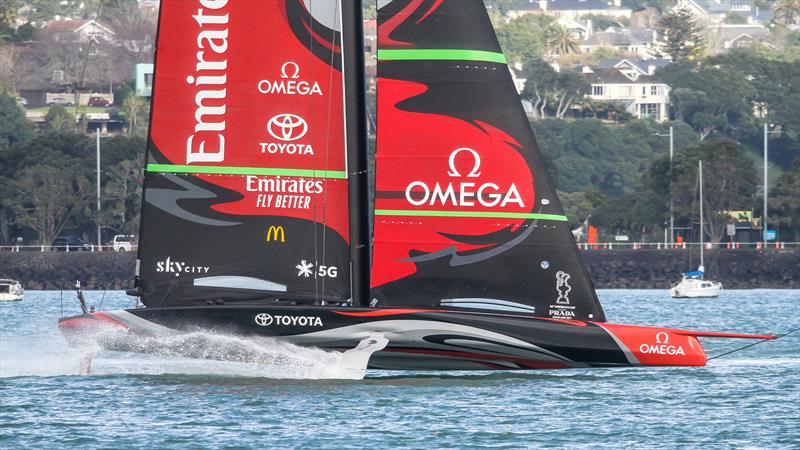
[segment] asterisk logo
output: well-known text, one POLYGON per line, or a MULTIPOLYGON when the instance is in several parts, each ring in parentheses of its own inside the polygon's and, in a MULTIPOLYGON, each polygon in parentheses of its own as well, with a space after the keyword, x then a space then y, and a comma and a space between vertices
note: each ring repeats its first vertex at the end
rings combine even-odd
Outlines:
POLYGON ((307 278, 312 274, 312 269, 314 265, 312 263, 308 263, 306 260, 302 260, 299 264, 295 266, 298 270, 298 277, 303 276, 307 278))

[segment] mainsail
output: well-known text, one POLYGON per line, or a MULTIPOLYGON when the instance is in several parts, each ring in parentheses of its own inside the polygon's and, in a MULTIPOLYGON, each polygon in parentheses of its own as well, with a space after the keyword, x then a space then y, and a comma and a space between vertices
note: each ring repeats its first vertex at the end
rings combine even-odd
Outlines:
POLYGON ((195 304, 200 302, 278 298, 302 301, 346 301, 350 296, 348 192, 342 65, 340 1, 329 0, 173 0, 161 6, 137 276, 137 285, 147 306, 195 304))
POLYGON ((374 241, 371 284, 371 294, 379 306, 422 306, 439 308, 526 312, 547 318, 604 321, 604 314, 582 262, 512 80, 482 0, 395 0, 381 2, 378 14, 378 107, 374 241))

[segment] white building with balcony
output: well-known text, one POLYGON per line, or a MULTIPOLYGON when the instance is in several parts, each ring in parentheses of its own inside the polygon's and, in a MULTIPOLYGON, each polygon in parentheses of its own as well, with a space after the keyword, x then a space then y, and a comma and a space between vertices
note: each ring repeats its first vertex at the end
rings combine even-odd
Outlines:
POLYGON ((661 123, 669 119, 670 92, 671 88, 653 75, 656 65, 648 65, 643 68, 638 64, 626 60, 622 60, 613 67, 583 67, 582 72, 591 86, 588 97, 594 101, 615 103, 624 107, 627 112, 640 119, 651 119, 661 123))

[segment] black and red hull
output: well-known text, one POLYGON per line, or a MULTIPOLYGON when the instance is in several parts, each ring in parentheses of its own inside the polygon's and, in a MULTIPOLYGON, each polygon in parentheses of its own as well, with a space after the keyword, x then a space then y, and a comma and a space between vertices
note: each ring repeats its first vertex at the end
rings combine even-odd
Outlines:
POLYGON ((273 306, 202 306, 198 307, 148 308, 100 312, 61 319, 58 325, 71 344, 81 345, 90 333, 101 330, 114 330, 113 334, 102 334, 97 343, 104 349, 118 351, 144 351, 135 344, 138 338, 203 331, 241 336, 268 337, 298 345, 339 351, 351 348, 370 335, 383 334, 389 341, 388 347, 372 356, 368 367, 378 369, 419 370, 544 369, 654 365, 659 366, 704 366, 706 355, 697 337, 769 338, 773 336, 706 332, 592 322, 543 319, 521 314, 503 314, 421 309, 273 306))

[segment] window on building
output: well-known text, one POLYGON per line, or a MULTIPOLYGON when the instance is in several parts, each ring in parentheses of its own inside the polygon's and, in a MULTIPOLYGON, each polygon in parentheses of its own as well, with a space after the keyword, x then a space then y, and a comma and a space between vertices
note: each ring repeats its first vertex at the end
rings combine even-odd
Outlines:
POLYGON ((632 86, 620 86, 619 91, 620 97, 632 97, 632 86))
POLYGON ((152 87, 153 74, 145 74, 144 76, 145 86, 149 89, 153 88, 152 87))
POLYGON ((597 96, 603 96, 605 91, 604 86, 593 85, 592 88, 592 95, 597 96))
POLYGON ((650 87, 650 95, 652 96, 656 96, 661 95, 660 90, 658 86, 656 86, 654 85, 650 87))
POLYGON ((642 119, 650 118, 656 120, 660 119, 660 104, 639 104, 639 118, 642 119))

